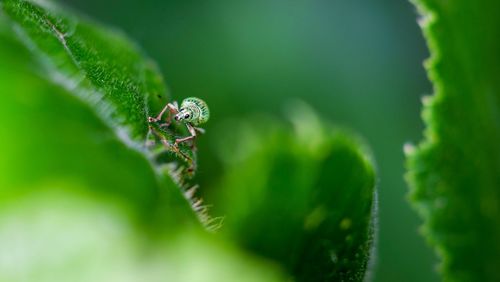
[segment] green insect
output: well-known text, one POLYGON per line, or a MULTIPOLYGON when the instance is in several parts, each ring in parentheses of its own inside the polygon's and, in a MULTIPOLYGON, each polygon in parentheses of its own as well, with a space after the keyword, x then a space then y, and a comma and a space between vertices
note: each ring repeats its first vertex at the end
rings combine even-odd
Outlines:
POLYGON ((195 139, 198 132, 204 134, 205 130, 196 126, 206 123, 208 121, 210 114, 207 104, 201 99, 194 97, 190 97, 183 100, 179 109, 177 102, 169 103, 165 106, 156 118, 150 117, 148 118, 148 122, 159 122, 167 110, 170 113, 167 118, 165 124, 162 126, 170 126, 172 115, 176 121, 184 123, 191 135, 183 138, 175 139, 175 145, 184 142, 195 139))

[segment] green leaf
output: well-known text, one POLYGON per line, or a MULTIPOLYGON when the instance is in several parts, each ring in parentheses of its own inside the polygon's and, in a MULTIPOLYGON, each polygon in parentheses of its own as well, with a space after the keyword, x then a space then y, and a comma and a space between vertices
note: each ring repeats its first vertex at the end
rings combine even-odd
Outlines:
POLYGON ((412 202, 424 219, 423 233, 436 249, 442 260, 440 271, 444 281, 500 281, 500 201, 500 16, 500 2, 495 0, 466 1, 414 0, 423 15, 422 25, 432 56, 426 65, 434 87, 434 95, 425 100, 423 115, 426 124, 425 139, 416 149, 408 145, 408 171, 407 178, 411 188, 410 195, 412 202))
POLYGON ((128 148, 96 114, 93 109, 62 89, 33 74, 29 53, 8 35, 2 17, 0 19, 0 110, 0 281, 20 282, 93 281, 142 281, 217 282, 224 281, 269 282, 286 281, 276 267, 255 259, 201 230, 186 200, 180 196, 177 185, 168 177, 157 176, 142 153, 128 148))
MULTIPOLYGON (((87 104, 119 141, 130 149, 135 150, 144 167, 148 167, 150 181, 156 182, 156 193, 161 193, 166 201, 184 211, 169 214, 172 221, 197 221, 195 214, 180 191, 186 187, 192 174, 191 169, 195 167, 195 155, 187 145, 182 145, 180 151, 171 146, 165 146, 156 138, 155 146, 146 146, 146 140, 150 140, 151 135, 148 127, 147 116, 156 115, 169 99, 164 83, 154 64, 132 43, 121 33, 67 13, 56 6, 46 2, 40 3, 18 0, 5 0, 1 3, 4 12, 22 41, 28 48, 43 68, 43 75, 48 77, 87 104), (177 185, 171 184, 174 178, 177 185)), ((82 110, 74 110, 62 105, 58 98, 46 97, 42 98, 30 97, 35 100, 46 99, 48 104, 39 106, 36 110, 49 112, 56 108, 62 115, 58 117, 52 116, 46 120, 41 135, 48 135, 52 129, 57 129, 56 118, 62 119, 60 123, 70 132, 71 123, 66 116, 77 115, 82 110)), ((157 134, 170 142, 182 133, 178 128, 172 126, 166 130, 156 128, 157 134)), ((76 126, 83 128, 88 127, 86 120, 93 120, 87 112, 85 120, 79 117, 76 126)), ((142 185, 136 182, 134 194, 149 193, 140 189, 142 185)), ((53 149, 63 152, 65 144, 59 144, 53 149)), ((107 173, 120 176, 121 172, 114 170, 107 173)), ((81 151, 88 155, 84 143, 81 151)), ((47 150, 47 159, 52 159, 48 153, 53 151, 47 150)), ((95 170, 104 170, 100 166, 95 166, 95 170)), ((70 140, 64 134, 61 140, 70 140)), ((75 139, 79 134, 70 133, 75 139)), ((53 134, 57 135, 59 131, 54 130, 53 134)), ((109 187, 105 189, 116 189, 116 187, 109 187)), ((27 141, 26 147, 32 145, 27 141)), ((77 107, 78 102, 72 102, 77 107)), ((72 158, 69 153, 66 158, 72 158)))
POLYGON ((36 187, 37 191, 18 201, 0 205, 0 244, 2 248, 0 255, 0 280, 13 282, 104 281, 137 281, 218 282, 222 281, 267 282, 286 281, 277 269, 247 256, 229 246, 211 238, 192 232, 186 232, 170 237, 168 241, 152 240, 140 234, 117 207, 100 199, 90 198, 76 192, 81 188, 69 183, 54 183, 48 182, 36 187))
POLYGON ((298 281, 363 281, 371 255, 374 227, 374 167, 359 142, 347 134, 323 125, 312 112, 299 103, 293 107, 294 133, 287 127, 268 118, 258 118, 244 122, 235 122, 226 126, 221 134, 220 155, 227 162, 225 176, 222 182, 223 196, 217 200, 213 211, 226 215, 222 231, 239 242, 248 249, 259 255, 278 262, 298 281))
POLYGON ((143 226, 157 226, 174 231, 179 224, 190 222, 197 224, 195 215, 173 181, 169 177, 156 174, 149 161, 138 151, 132 150, 119 140, 103 122, 95 116, 93 110, 71 95, 59 88, 32 74, 28 67, 30 63, 28 55, 18 43, 0 33, 0 94, 0 166, 0 204, 18 199, 36 190, 37 185, 46 181, 69 181, 85 188, 85 193, 99 197, 108 198, 121 205, 143 226))
POLYGON ((116 127, 123 127, 124 132, 120 137, 128 138, 132 141, 143 141, 147 133, 147 128, 148 105, 154 100, 166 103, 167 99, 164 86, 160 79, 152 79, 147 76, 158 76, 157 72, 150 69, 155 66, 127 39, 119 32, 79 19, 64 12, 53 6, 40 6, 31 2, 19 0, 3 0, 3 8, 7 16, 11 19, 24 43, 31 48, 46 69, 50 78, 64 86, 94 107, 102 119, 116 127))

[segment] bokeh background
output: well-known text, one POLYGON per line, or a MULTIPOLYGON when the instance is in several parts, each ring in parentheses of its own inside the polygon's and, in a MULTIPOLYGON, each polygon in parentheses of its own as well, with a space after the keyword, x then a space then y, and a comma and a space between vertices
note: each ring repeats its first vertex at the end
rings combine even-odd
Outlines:
MULTIPOLYGON (((420 97, 432 91, 421 62, 429 55, 417 22, 418 16, 413 6, 406 0, 363 1, 359 0, 256 0, 252 1, 218 0, 193 1, 189 0, 120 0, 63 0, 65 5, 102 22, 123 30, 139 44, 159 64, 174 98, 179 99, 189 96, 202 97, 210 104, 213 119, 207 125, 208 132, 216 132, 219 125, 230 119, 261 113, 283 117, 283 107, 291 98, 298 98, 307 102, 329 121, 355 130, 370 144, 378 164, 379 220, 377 268, 375 272, 376 281, 390 282, 409 281, 437 281, 434 256, 418 233, 419 220, 405 199, 407 188, 403 178, 404 170, 403 143, 420 141, 423 127, 420 117, 420 97)), ((198 180, 205 194, 216 189, 221 170, 216 151, 216 135, 208 134, 199 140, 200 169, 198 180)))

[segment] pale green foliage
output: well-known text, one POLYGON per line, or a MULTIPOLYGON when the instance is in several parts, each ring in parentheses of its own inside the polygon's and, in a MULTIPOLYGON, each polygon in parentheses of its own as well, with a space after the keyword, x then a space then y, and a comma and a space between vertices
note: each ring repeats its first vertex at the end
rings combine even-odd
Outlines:
MULTIPOLYGON (((181 192, 185 188, 173 186, 171 178, 175 179, 179 186, 187 185, 186 177, 191 176, 182 171, 182 167, 194 167, 195 156, 187 146, 181 146, 180 151, 168 149, 159 142, 154 147, 145 147, 148 131, 147 116, 156 114, 167 101, 166 88, 154 64, 140 52, 134 44, 119 32, 70 15, 53 5, 47 4, 41 6, 28 1, 7 0, 2 2, 3 9, 21 39, 29 48, 43 68, 44 74, 89 105, 93 111, 114 133, 123 144, 137 151, 157 169, 152 170, 156 175, 159 190, 165 194, 165 199, 186 210, 178 216, 183 219, 196 220, 181 192), (159 150, 176 157, 176 161, 165 157, 154 159, 159 150), (163 163, 170 163, 175 166, 167 170, 160 167, 163 163), (176 168, 176 175, 166 173, 176 168)), ((163 133, 164 139, 173 140, 176 134, 183 134, 175 130, 156 130, 163 133)))
MULTIPOLYGON (((245 144, 245 149, 252 153, 229 165, 220 190, 223 195, 216 204, 227 220, 218 237, 229 239, 241 244, 243 250, 264 259, 253 258, 204 230, 199 222, 211 223, 204 206, 196 203, 186 190, 192 185, 191 178, 196 168, 196 155, 188 144, 181 144, 179 151, 170 145, 176 138, 185 134, 177 122, 165 129, 157 123, 147 124, 147 117, 156 115, 169 100, 161 76, 152 62, 120 32, 99 25, 67 12, 50 3, 15 0, 3 0, 0 24, 0 75, 5 83, 0 84, 0 243, 0 280, 13 281, 218 281, 321 281, 334 279, 340 281, 360 281, 365 277, 373 248, 375 177, 372 161, 357 140, 320 122, 313 112, 297 104, 293 118, 295 131, 273 120, 262 127, 240 127, 239 131, 249 129, 253 133, 242 137, 230 127, 219 138, 224 144, 236 137, 232 145, 245 144), (13 30, 24 46, 12 39, 13 30), (156 135, 151 135, 148 126, 152 126, 156 135), (148 141, 156 141, 155 145, 147 147, 148 141), (167 144, 159 143, 162 137, 167 144)), ((229 145, 222 150, 225 157, 236 156, 229 145)))

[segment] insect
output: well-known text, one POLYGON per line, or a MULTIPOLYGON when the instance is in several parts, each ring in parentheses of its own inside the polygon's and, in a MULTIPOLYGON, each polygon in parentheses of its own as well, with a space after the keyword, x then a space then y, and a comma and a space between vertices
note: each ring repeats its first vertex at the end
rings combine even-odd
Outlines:
POLYGON ((174 141, 176 146, 180 143, 196 139, 197 133, 205 133, 204 129, 196 127, 207 122, 210 115, 208 105, 202 100, 195 97, 190 97, 183 100, 179 109, 177 102, 168 103, 162 110, 156 118, 150 117, 148 118, 148 122, 159 122, 164 114, 168 111, 169 113, 165 123, 161 126, 170 126, 173 115, 175 120, 184 123, 191 135, 183 138, 179 138, 174 141))

